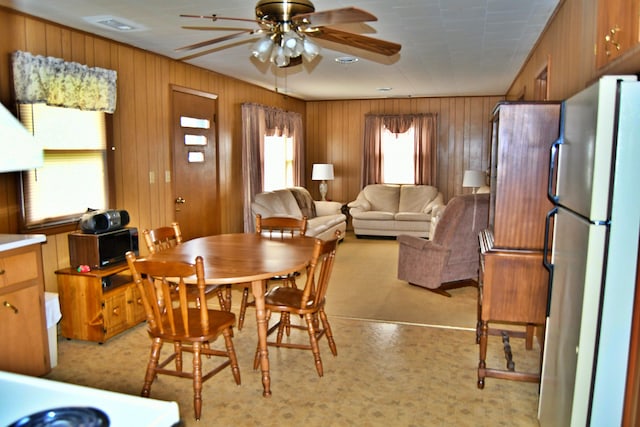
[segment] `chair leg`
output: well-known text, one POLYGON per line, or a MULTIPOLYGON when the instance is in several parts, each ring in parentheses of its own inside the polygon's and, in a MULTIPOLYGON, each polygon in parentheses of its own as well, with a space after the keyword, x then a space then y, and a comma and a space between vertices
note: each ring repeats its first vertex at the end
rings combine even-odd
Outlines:
POLYGON ((242 298, 240 308, 238 319, 238 330, 241 330, 243 327, 248 300, 248 296, 249 288, 245 287, 243 290, 242 298))
POLYGON ((237 358, 232 340, 232 334, 230 329, 226 329, 222 332, 224 339, 227 353, 231 363, 232 374, 236 383, 236 384, 240 385, 241 383, 240 373, 237 358))
POLYGON ((280 321, 278 325, 277 337, 276 340, 277 344, 281 344, 283 336, 285 329, 289 329, 289 313, 287 312, 281 312, 280 315, 280 321))
POLYGON ((217 294, 219 302, 220 307, 222 311, 227 311, 227 308, 225 296, 222 291, 223 290, 218 289, 217 292, 217 294))
POLYGON ((322 377, 323 375, 323 368, 318 344, 315 330, 313 326, 313 314, 306 314, 305 319, 307 324, 307 328, 309 335, 311 349, 314 357, 316 369, 319 376, 322 377))
POLYGON ((155 338, 152 343, 152 347, 151 349, 150 356, 145 375, 143 386, 141 393, 142 397, 150 397, 150 389, 155 377, 161 350, 163 343, 161 339, 155 338))
POLYGON ((226 311, 230 312, 231 310, 232 300, 231 285, 226 285, 226 311))
POLYGON ((202 371, 201 350, 199 342, 193 342, 193 382, 194 400, 193 400, 195 416, 196 420, 200 419, 202 404, 202 371))
POLYGON ((319 315, 322 322, 330 349, 333 355, 337 357, 337 348, 333 337, 331 328, 328 319, 324 310, 320 310, 319 315))
POLYGON ((175 359, 176 371, 181 372, 183 371, 182 349, 182 345, 180 341, 175 341, 174 344, 175 359))

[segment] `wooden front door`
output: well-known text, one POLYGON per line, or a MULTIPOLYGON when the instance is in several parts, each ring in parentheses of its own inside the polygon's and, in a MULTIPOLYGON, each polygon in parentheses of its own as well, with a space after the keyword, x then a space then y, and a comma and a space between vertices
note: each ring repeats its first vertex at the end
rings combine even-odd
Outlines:
POLYGON ((172 96, 173 156, 175 219, 180 225, 184 240, 220 233, 220 208, 218 198, 218 159, 216 121, 217 103, 216 96, 173 86, 172 96))

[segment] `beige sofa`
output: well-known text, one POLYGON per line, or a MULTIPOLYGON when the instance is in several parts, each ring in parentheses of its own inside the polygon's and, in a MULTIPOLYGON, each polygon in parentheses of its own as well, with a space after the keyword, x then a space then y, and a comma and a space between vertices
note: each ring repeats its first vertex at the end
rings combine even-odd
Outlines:
POLYGON ((402 234, 428 238, 430 233, 432 215, 439 206, 444 206, 443 197, 436 187, 427 185, 408 185, 372 184, 366 186, 359 194, 356 199, 348 204, 352 221, 355 236, 397 236, 402 234))
POLYGON ((341 212, 342 204, 338 202, 328 201, 314 201, 308 190, 302 187, 289 188, 255 194, 254 200, 251 205, 253 216, 259 214, 264 218, 278 216, 300 218, 307 215, 307 236, 315 237, 325 240, 333 238, 336 231, 340 231, 343 239, 346 229, 346 216, 341 212))

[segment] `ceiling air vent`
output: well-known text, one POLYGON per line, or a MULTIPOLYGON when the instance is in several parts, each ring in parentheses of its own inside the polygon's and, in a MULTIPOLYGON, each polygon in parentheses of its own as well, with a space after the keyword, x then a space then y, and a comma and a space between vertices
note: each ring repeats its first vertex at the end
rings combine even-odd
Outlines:
POLYGON ((100 27, 121 32, 129 32, 142 31, 147 29, 140 24, 134 22, 123 18, 107 15, 101 15, 99 16, 93 16, 83 17, 84 20, 90 23, 100 27))

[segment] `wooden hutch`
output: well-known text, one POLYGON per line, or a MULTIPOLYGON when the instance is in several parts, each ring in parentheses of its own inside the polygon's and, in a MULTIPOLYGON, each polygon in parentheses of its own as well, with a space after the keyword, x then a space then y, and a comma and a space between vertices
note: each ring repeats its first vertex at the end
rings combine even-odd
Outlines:
MULTIPOLYGON (((559 137, 560 114, 560 103, 542 102, 502 102, 497 105, 492 116, 491 177, 491 187, 488 229, 482 231, 479 237, 481 250, 480 261, 477 337, 479 344, 478 387, 483 389, 486 377, 491 377, 536 382, 540 379, 540 373, 518 372, 512 359, 509 337, 526 337, 526 349, 532 349, 534 327, 543 332, 546 317, 548 293, 548 273, 543 264, 543 253, 546 213, 553 208, 547 197, 550 146, 559 137), (506 370, 486 367, 487 344, 489 335, 501 335, 507 362, 506 370), (490 323, 498 323, 502 326, 517 325, 514 330, 496 329, 489 327, 490 323)), ((539 336, 542 345, 542 332, 539 336)))

